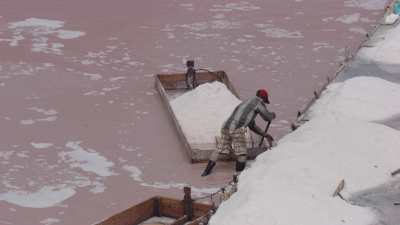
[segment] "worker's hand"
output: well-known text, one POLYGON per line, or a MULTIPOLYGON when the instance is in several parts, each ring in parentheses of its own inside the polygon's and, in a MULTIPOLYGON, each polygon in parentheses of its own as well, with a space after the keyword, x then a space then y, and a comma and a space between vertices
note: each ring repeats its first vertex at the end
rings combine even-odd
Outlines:
POLYGON ((263 136, 266 138, 269 145, 269 147, 270 149, 273 145, 274 138, 269 134, 267 133, 263 136))
POLYGON ((275 119, 276 117, 276 113, 275 112, 271 112, 272 116, 272 119, 275 119))
POLYGON ((271 143, 275 140, 274 139, 270 134, 266 133, 264 136, 270 144, 271 143))

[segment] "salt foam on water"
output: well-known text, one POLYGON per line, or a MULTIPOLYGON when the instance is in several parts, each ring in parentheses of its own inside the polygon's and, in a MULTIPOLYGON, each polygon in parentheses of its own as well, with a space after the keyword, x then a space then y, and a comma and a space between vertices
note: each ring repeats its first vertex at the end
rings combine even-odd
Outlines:
POLYGON ((223 83, 217 81, 203 84, 171 101, 171 106, 186 137, 190 143, 215 143, 215 136, 219 135, 221 127, 224 122, 229 116, 237 105, 241 102, 237 97, 233 95, 223 83))

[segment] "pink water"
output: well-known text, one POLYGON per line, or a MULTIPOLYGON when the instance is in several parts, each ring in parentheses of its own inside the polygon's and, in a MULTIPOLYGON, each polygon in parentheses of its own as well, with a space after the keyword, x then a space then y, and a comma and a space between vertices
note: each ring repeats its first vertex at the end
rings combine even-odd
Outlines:
POLYGON ((343 58, 345 46, 355 49, 365 34, 380 18, 384 3, 372 0, 356 1, 363 5, 352 6, 352 1, 287 0, 255 1, 140 1, 73 0, 65 1, 44 0, 34 1, 0 1, 0 181, 0 224, 91 224, 155 195, 181 197, 181 188, 185 183, 200 189, 199 194, 207 192, 204 188, 216 188, 228 183, 233 172, 233 163, 219 163, 211 176, 204 178, 199 177, 204 164, 190 164, 173 124, 154 87, 153 74, 185 71, 184 60, 195 59, 197 67, 226 71, 242 98, 250 97, 260 87, 267 88, 272 96, 270 110, 277 112, 278 117, 272 126, 271 133, 278 138, 290 131, 289 127, 296 114, 312 97, 312 93, 324 83, 327 76, 332 76, 343 58), (49 32, 25 28, 21 30, 10 28, 9 24, 30 18, 65 21, 64 27, 49 32), (84 36, 65 39, 56 36, 61 29, 86 32, 84 36), (85 165, 94 165, 82 155, 94 157, 104 163, 88 169, 85 165), (50 187, 55 194, 53 198, 46 192, 39 192, 42 187, 50 187), (69 195, 59 202, 60 190, 69 190, 69 195), (32 51, 33 46, 40 47, 40 52, 32 51))

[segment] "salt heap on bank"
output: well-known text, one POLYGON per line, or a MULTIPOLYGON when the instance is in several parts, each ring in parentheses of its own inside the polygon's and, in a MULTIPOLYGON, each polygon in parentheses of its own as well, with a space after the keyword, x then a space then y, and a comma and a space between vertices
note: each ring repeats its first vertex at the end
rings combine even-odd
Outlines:
POLYGON ((400 85, 375 77, 357 77, 329 85, 320 98, 310 109, 310 120, 293 132, 281 139, 275 148, 258 156, 251 167, 242 172, 239 178, 238 192, 220 206, 217 212, 210 220, 210 225, 254 225, 263 224, 286 225, 359 225, 378 224, 377 213, 370 208, 360 207, 350 201, 345 201, 338 197, 331 197, 340 180, 345 179, 345 186, 341 193, 344 198, 349 199, 356 193, 394 180, 390 173, 399 167, 400 145, 400 131, 384 125, 379 122, 400 114, 400 85))
POLYGON ((241 101, 235 96, 232 93, 223 83, 217 81, 203 84, 171 101, 171 106, 186 137, 189 143, 215 143, 215 136, 219 135, 220 130, 223 123, 234 109, 241 101))
POLYGON ((395 26, 394 28, 387 31, 387 32, 376 38, 373 38, 378 40, 373 47, 365 48, 360 49, 359 54, 363 59, 374 61, 380 63, 389 64, 393 64, 397 65, 400 64, 400 56, 399 58, 400 50, 400 45, 399 41, 400 37, 400 26, 395 26))

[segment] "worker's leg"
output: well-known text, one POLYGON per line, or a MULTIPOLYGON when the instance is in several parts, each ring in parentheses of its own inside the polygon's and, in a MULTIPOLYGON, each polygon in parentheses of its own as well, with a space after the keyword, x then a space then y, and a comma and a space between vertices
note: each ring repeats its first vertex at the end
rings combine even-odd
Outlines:
POLYGON ((243 171, 246 165, 247 157, 246 138, 246 129, 244 128, 240 128, 236 130, 235 130, 232 135, 233 148, 234 152, 237 157, 236 164, 236 172, 240 172, 243 171))
POLYGON ((213 168, 216 164, 216 162, 218 159, 219 154, 225 154, 227 151, 228 153, 230 152, 232 148, 231 149, 232 138, 231 138, 229 133, 228 130, 222 129, 221 132, 221 139, 219 143, 218 144, 217 148, 211 155, 207 165, 201 176, 206 176, 210 174, 213 168))
POLYGON ((240 172, 243 171, 246 166, 247 156, 245 155, 241 155, 239 156, 238 157, 236 163, 236 172, 240 172))
POLYGON ((209 160, 205 169, 201 175, 202 176, 206 176, 210 174, 213 168, 216 164, 216 161, 209 160))

